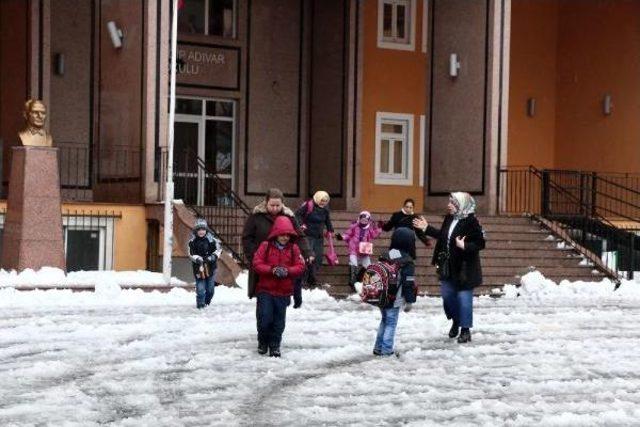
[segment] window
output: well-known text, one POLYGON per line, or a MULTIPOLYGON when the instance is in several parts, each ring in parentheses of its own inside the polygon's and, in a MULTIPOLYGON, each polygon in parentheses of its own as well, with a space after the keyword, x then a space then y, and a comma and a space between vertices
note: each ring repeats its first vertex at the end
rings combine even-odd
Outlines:
POLYGON ((378 47, 383 48, 406 50, 414 50, 416 10, 416 0, 378 0, 378 47))
MULTIPOLYGON (((114 220, 120 217, 119 214, 94 214, 90 212, 81 212, 75 211, 62 214, 63 229, 63 237, 67 271, 84 271, 109 270, 113 269, 114 234, 114 220)), ((1 253, 1 244, 6 212, 0 211, 0 255, 1 253)))
POLYGON ((185 0, 182 9, 180 9, 178 19, 178 32, 184 34, 204 34, 228 38, 236 38, 236 0, 185 0))
POLYGON ((382 112, 378 112, 376 118, 375 170, 375 184, 412 185, 412 163, 413 115, 382 112))

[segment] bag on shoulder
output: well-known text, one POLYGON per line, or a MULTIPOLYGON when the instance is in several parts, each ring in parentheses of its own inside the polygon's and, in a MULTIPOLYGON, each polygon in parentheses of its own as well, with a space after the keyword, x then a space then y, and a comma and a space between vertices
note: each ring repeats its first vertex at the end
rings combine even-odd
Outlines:
POLYGON ((369 265, 364 272, 362 279, 362 289, 360 295, 361 301, 370 304, 383 308, 392 303, 395 299, 398 290, 399 274, 400 266, 396 263, 385 261, 379 261, 369 265))
POLYGON ((447 249, 439 252, 437 256, 436 263, 436 269, 439 279, 444 280, 451 278, 451 265, 449 257, 449 253, 447 249))

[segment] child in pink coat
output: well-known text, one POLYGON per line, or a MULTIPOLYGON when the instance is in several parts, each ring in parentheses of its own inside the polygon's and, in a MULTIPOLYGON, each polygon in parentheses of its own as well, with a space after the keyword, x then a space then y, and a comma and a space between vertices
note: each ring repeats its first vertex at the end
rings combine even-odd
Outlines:
POLYGON ((373 254, 373 240, 379 236, 382 231, 372 219, 370 212, 366 211, 360 212, 358 220, 353 222, 347 231, 342 235, 337 236, 339 240, 343 240, 347 243, 349 255, 349 265, 350 273, 349 284, 353 291, 355 291, 355 284, 359 268, 361 266, 366 268, 371 262, 370 256, 373 254))

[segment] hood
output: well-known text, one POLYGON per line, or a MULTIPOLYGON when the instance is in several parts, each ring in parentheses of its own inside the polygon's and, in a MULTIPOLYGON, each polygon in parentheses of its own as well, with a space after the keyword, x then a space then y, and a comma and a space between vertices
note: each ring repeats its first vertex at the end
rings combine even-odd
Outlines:
POLYGON ((406 227, 398 227, 393 233, 391 239, 391 243, 389 249, 396 249, 406 254, 409 254, 413 257, 415 257, 415 239, 416 239, 414 230, 406 227))
MULTIPOLYGON (((266 207, 266 201, 263 201, 254 207, 253 212, 255 214, 268 214, 266 207)), ((292 210, 284 205, 283 204, 283 208, 282 213, 287 216, 293 218, 294 214, 292 210)))
POLYGON ((280 216, 276 217, 272 226, 270 232, 268 236, 268 240, 271 240, 282 234, 289 234, 294 240, 298 236, 292 224, 291 220, 287 216, 280 216))
POLYGON ((192 229, 194 235, 197 230, 202 229, 207 230, 207 232, 209 232, 209 228, 206 219, 202 218, 197 218, 192 229))

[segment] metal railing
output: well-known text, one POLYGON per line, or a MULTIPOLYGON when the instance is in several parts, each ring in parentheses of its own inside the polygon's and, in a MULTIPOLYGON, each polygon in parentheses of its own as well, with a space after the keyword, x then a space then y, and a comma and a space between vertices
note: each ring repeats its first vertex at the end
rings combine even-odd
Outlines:
POLYGON ((128 146, 107 146, 96 148, 85 144, 66 142, 55 142, 59 150, 59 170, 63 201, 137 202, 141 201, 142 172, 141 167, 141 149, 128 146))
POLYGON ((632 175, 614 174, 548 169, 540 170, 531 166, 506 168, 500 170, 499 195, 499 214, 538 216, 562 225, 567 233, 584 248, 598 255, 606 266, 615 272, 617 276, 625 275, 632 280, 635 271, 640 270, 640 238, 632 230, 632 225, 624 229, 616 224, 622 220, 630 224, 640 224, 640 207, 638 200, 640 193, 638 189, 628 185, 638 185, 638 179, 632 175))
MULTIPOLYGON (((174 199, 180 199, 199 217, 205 218, 210 226, 225 247, 242 266, 247 266, 247 261, 243 251, 241 238, 245 221, 251 213, 251 208, 231 189, 231 178, 217 173, 191 149, 185 149, 174 152, 174 199)), ((159 201, 164 200, 164 191, 168 158, 166 149, 163 149, 158 159, 159 201)))

